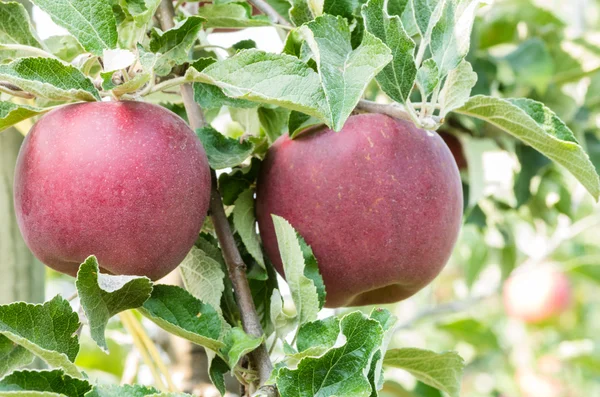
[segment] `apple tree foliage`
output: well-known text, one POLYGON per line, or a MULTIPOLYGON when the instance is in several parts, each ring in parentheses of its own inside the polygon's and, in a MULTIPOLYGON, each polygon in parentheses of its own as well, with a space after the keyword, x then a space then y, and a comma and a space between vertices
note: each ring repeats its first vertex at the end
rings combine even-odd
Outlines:
MULTIPOLYGON (((211 167, 221 172, 218 183, 239 248, 246 263, 253 297, 265 333, 260 339, 244 333, 222 255, 209 221, 180 269, 185 288, 153 283, 145 277, 99 275, 97 261, 92 255, 80 266, 76 286, 92 339, 107 353, 110 346, 104 333, 110 317, 132 308, 164 330, 206 348, 212 360, 208 373, 216 387, 224 394, 224 374, 230 372, 242 381, 254 382, 240 360, 263 343, 284 347, 269 381, 282 396, 383 396, 384 369, 399 368, 414 376, 422 387, 437 389, 452 397, 459 396, 464 361, 456 352, 390 347, 393 335, 404 327, 388 310, 348 311, 326 318, 319 317, 327 293, 301 238, 283 218, 274 219, 291 297, 284 303, 272 266, 263 254, 254 216, 254 187, 258 164, 271 143, 284 132, 293 135, 319 123, 338 131, 364 98, 386 101, 420 127, 459 135, 469 167, 464 172, 466 225, 454 261, 460 261, 468 288, 473 288, 494 257, 499 259, 503 279, 523 260, 515 246, 516 225, 541 219, 554 229, 565 216, 572 221, 582 220, 592 211, 587 206, 574 206, 568 186, 583 187, 596 201, 600 195, 598 138, 590 129, 599 103, 600 49, 583 36, 573 39, 566 37, 564 20, 530 1, 502 2, 497 7, 475 0, 344 0, 340 1, 268 0, 283 20, 274 21, 266 15, 252 15, 252 2, 217 0, 211 3, 176 2, 174 27, 163 31, 156 15, 160 0, 31 0, 69 34, 41 41, 24 6, 7 0, 0 3, 0 131, 67 103, 108 99, 142 100, 160 103, 186 118, 180 95, 174 93, 180 84, 193 84, 194 97, 210 122, 225 108, 244 132, 225 133, 208 126, 195 131, 205 147, 211 167), (211 29, 238 29, 273 25, 285 42, 282 53, 269 53, 255 48, 255 43, 248 39, 218 52, 206 39, 211 29), (510 191, 494 191, 484 173, 485 153, 508 150, 521 168, 510 191), (585 78, 588 94, 570 95, 585 78), (490 234, 499 241, 492 250, 485 246, 490 234), (513 44, 509 52, 494 51, 503 44, 513 44)), ((58 296, 41 305, 14 303, 0 307, 0 396, 185 396, 177 391, 163 391, 139 385, 109 386, 95 383, 74 363, 80 349, 78 334, 82 321, 66 299, 58 296), (46 362, 48 370, 21 370, 36 357, 46 362)), ((482 351, 501 348, 493 331, 471 317, 439 323, 439 330, 482 351)), ((585 261, 571 265, 571 272, 599 281, 597 269, 585 261)))

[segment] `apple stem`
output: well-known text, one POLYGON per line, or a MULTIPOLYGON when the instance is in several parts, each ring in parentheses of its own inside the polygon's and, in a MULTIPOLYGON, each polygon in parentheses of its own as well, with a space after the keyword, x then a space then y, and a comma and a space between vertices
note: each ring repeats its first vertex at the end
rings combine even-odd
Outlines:
MULTIPOLYGON (((263 338, 264 334, 252 296, 246 273, 246 265, 243 260, 238 249, 225 212, 222 200, 217 184, 216 173, 212 170, 212 181, 210 207, 209 211, 221 247, 240 313, 242 325, 245 332, 254 337, 263 338)), ((201 108, 194 100, 193 88, 188 82, 180 87, 182 97, 191 128, 195 130, 206 126, 206 120, 201 108)), ((258 348, 249 354, 252 364, 258 370, 259 386, 262 386, 269 378, 274 369, 264 342, 258 348)), ((162 0, 157 13, 163 31, 173 27, 174 8, 171 0, 162 0)), ((275 387, 265 385, 262 389, 270 396, 274 397, 278 395, 275 387)))

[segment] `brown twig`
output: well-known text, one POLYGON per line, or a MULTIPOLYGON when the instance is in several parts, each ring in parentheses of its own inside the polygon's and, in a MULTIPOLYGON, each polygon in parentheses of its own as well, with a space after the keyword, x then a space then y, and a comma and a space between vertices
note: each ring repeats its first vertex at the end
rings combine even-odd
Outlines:
MULTIPOLYGON (((221 196, 217 186, 216 175, 213 170, 210 206, 210 213, 222 251, 240 311, 242 325, 246 333, 255 337, 263 337, 264 333, 253 301, 246 273, 246 266, 242 259, 233 236, 223 205, 221 196)), ((180 89, 190 124, 193 129, 202 128, 206 123, 202 110, 194 100, 193 91, 191 84, 183 84, 180 89)), ((265 344, 263 344, 249 355, 253 366, 257 369, 259 377, 259 386, 263 385, 269 378, 273 369, 265 344)), ((167 30, 173 26, 174 7, 171 0, 162 0, 157 13, 162 29, 167 30)), ((277 395, 275 388, 268 395, 273 396, 277 395)))

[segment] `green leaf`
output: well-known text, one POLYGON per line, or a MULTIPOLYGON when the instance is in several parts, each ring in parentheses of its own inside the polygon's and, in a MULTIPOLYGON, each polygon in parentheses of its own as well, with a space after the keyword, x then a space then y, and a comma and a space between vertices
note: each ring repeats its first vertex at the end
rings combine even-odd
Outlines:
POLYGON ((135 22, 138 27, 142 27, 150 21, 154 15, 159 5, 161 0, 119 0, 119 3, 123 9, 127 11, 133 18, 135 22))
POLYGON ((223 341, 225 345, 221 350, 221 352, 226 359, 230 368, 234 368, 242 357, 259 347, 263 341, 263 337, 253 337, 247 334, 239 327, 233 327, 225 337, 223 341))
POLYGON ((425 95, 425 97, 421 99, 424 103, 426 101, 440 81, 439 76, 439 72, 436 64, 433 59, 429 59, 422 63, 421 68, 417 72, 417 82, 423 91, 425 95))
POLYGON ((566 267, 571 274, 576 274, 585 277, 589 280, 594 282, 600 285, 600 255, 588 255, 580 257, 567 261, 569 262, 565 263, 566 267))
POLYGON ((461 107, 467 102, 470 97, 471 91, 475 85, 478 77, 471 65, 468 61, 464 60, 456 68, 450 71, 447 77, 443 88, 440 93, 439 102, 441 106, 440 116, 445 117, 449 112, 461 107))
POLYGON ((288 126, 289 135, 293 140, 300 134, 304 131, 323 124, 320 120, 314 117, 295 111, 291 111, 289 115, 288 126))
POLYGON ((325 397, 331 396, 344 397, 367 397, 371 395, 371 387, 368 377, 369 365, 373 356, 381 344, 383 331, 378 321, 368 318, 359 312, 353 312, 342 318, 340 325, 341 331, 346 338, 345 346, 331 349, 320 357, 307 357, 301 360, 296 369, 283 368, 279 370, 276 382, 282 395, 288 397, 304 396, 325 397))
POLYGON ((43 396, 58 395, 68 397, 83 397, 92 389, 92 385, 84 380, 70 377, 61 370, 53 370, 51 371, 23 371, 15 372, 3 378, 0 382, 0 395, 13 396, 17 397, 36 396, 42 397, 43 396))
POLYGON ((290 20, 295 26, 300 26, 304 24, 313 20, 316 16, 311 6, 311 1, 307 0, 289 0, 291 5, 289 12, 290 20))
POLYGON ((367 31, 381 40, 391 49, 393 56, 392 60, 376 77, 377 81, 385 93, 396 102, 404 103, 408 98, 412 90, 416 76, 417 70, 415 65, 414 56, 415 43, 408 35, 404 29, 398 16, 390 16, 384 8, 385 0, 370 0, 362 9, 362 15, 365 21, 367 31))
POLYGON ((207 155, 211 168, 216 170, 236 166, 240 164, 252 154, 253 148, 253 144, 249 141, 245 141, 241 142, 235 139, 229 138, 214 129, 210 125, 196 130, 196 133, 203 145, 207 155))
POLYGON ((526 203, 531 198, 531 180, 551 162, 546 156, 529 146, 520 143, 515 146, 515 154, 521 166, 520 171, 515 176, 515 183, 514 185, 515 195, 517 202, 517 208, 526 203))
POLYGON ((270 26, 271 24, 267 16, 262 15, 253 17, 251 7, 246 3, 227 3, 223 4, 207 4, 199 8, 197 15, 206 19, 205 27, 210 28, 240 28, 262 26, 270 26))
POLYGON ((368 32, 364 34, 361 45, 353 51, 352 47, 350 31, 347 21, 339 16, 323 15, 308 23, 300 30, 313 53, 318 68, 322 86, 325 94, 325 112, 328 123, 336 132, 340 130, 360 99, 367 85, 392 59, 391 52, 381 40, 368 32))
POLYGON ((372 390, 372 396, 376 397, 378 391, 382 389, 384 384, 383 361, 389 345, 394 333, 394 326, 397 321, 397 317, 393 316, 388 310, 377 308, 371 312, 370 317, 376 320, 380 323, 381 327, 384 332, 380 349, 375 354, 371 366, 371 370, 369 374, 372 390))
POLYGON ((222 326, 219 314, 212 306, 202 302, 180 287, 165 285, 156 285, 150 298, 144 304, 140 310, 142 314, 167 331, 195 343, 213 350, 217 351, 224 345, 220 340, 222 326))
POLYGON ((437 4, 442 1, 428 0, 410 0, 413 5, 413 9, 417 26, 423 37, 427 31, 429 27, 431 18, 435 8, 437 4))
POLYGON ((455 339, 463 341, 472 345, 480 351, 490 350, 497 351, 500 347, 497 337, 489 327, 479 321, 472 318, 463 318, 438 325, 438 328, 451 334, 455 339))
POLYGON ((320 309, 324 306, 326 295, 326 291, 324 282, 319 272, 318 264, 311 247, 307 244, 302 236, 298 233, 296 233, 297 240, 301 248, 302 254, 304 258, 304 276, 311 280, 315 285, 318 296, 320 309))
POLYGON ((588 156, 578 143, 569 129, 552 111, 539 102, 527 99, 503 99, 484 96, 474 96, 463 106, 457 112, 484 120, 502 129, 531 146, 552 160, 564 166, 579 180, 596 200, 600 195, 600 181, 595 169, 588 156))
POLYGON ((358 0, 346 0, 342 1, 334 0, 323 0, 323 13, 335 16, 341 16, 345 18, 350 22, 353 20, 360 9, 362 2, 358 0))
POLYGON ((151 387, 139 385, 125 385, 121 386, 115 385, 97 385, 84 397, 134 397, 155 396, 159 395, 159 391, 156 389, 151 387))
MULTIPOLYGON (((245 108, 256 107, 257 105, 249 101, 229 97, 223 93, 222 89, 214 85, 202 83, 193 83, 194 95, 194 100, 204 109, 208 109, 219 108, 223 106, 245 108)), ((216 62, 216 59, 212 58, 200 58, 191 65, 195 70, 200 71, 204 70, 208 66, 216 62)))
POLYGON ((123 311, 140 307, 150 297, 152 290, 152 282, 147 277, 125 276, 116 276, 100 274, 97 260, 95 256, 90 256, 81 264, 77 276, 76 285, 79 297, 86 316, 89 322, 91 337, 104 351, 108 351, 105 335, 105 329, 110 318, 123 311))
POLYGON ((20 122, 36 115, 42 114, 50 110, 27 105, 23 105, 5 101, 0 101, 0 132, 20 122))
POLYGON ((164 76, 168 74, 174 66, 181 64, 189 60, 189 53, 193 45, 202 26, 204 19, 197 16, 190 16, 177 26, 164 32, 157 29, 152 31, 149 47, 152 52, 160 54, 155 67, 155 71, 158 76, 164 76))
POLYGON ((290 114, 289 110, 281 108, 258 107, 258 115, 260 123, 264 130, 271 144, 287 131, 287 127, 290 114))
POLYGON ((277 338, 284 338, 296 327, 296 316, 292 316, 285 313, 283 305, 283 299, 278 289, 274 289, 270 301, 270 320, 274 328, 277 338))
POLYGON ((0 335, 0 377, 1 377, 15 369, 28 365, 34 360, 34 355, 23 347, 15 343, 7 337, 0 335))
POLYGON ((116 48, 118 37, 115 19, 110 2, 94 0, 32 0, 33 3, 49 14, 52 19, 56 24, 65 28, 77 39, 86 50, 98 56, 102 56, 103 50, 116 48))
POLYGON ((212 306, 218 311, 220 308, 221 299, 224 289, 224 281, 225 275, 219 262, 197 247, 193 247, 190 251, 179 267, 185 287, 195 298, 212 306))
POLYGON ((21 89, 37 96, 59 101, 70 100, 78 100, 89 101, 100 100, 100 95, 91 80, 85 76, 75 67, 64 64, 57 59, 45 58, 21 58, 10 63, 0 65, 0 80, 13 84, 21 89))
POLYGON ((301 325, 298 331, 296 345, 299 353, 309 350, 315 350, 315 348, 321 348, 323 352, 334 346, 340 332, 340 320, 336 317, 330 317, 325 319, 306 323, 301 325))
POLYGON ((62 36, 51 36, 44 40, 44 44, 49 50, 53 54, 64 61, 69 62, 73 61, 77 56, 85 52, 85 51, 74 37, 70 35, 66 35, 62 36))
POLYGON ((460 392, 460 387, 464 364, 463 360, 456 352, 447 352, 439 354, 431 351, 414 348, 390 349, 385 356, 384 365, 403 369, 407 371, 424 383, 445 392, 451 397, 458 397, 460 392))
POLYGON ((436 62, 441 77, 446 76, 449 71, 457 67, 467 54, 469 50, 471 32, 476 12, 479 5, 479 0, 447 0, 440 19, 432 30, 430 46, 433 58, 436 62))
POLYGON ((529 87, 533 87, 541 94, 545 93, 554 76, 554 62, 546 45, 540 38, 532 38, 520 44, 516 50, 506 56, 505 59, 512 68, 517 82, 529 87))
POLYGON ((318 313, 322 306, 320 305, 318 292, 313 280, 305 275, 305 267, 306 265, 301 244, 298 239, 298 235, 294 229, 284 218, 274 215, 272 215, 278 243, 287 282, 290 288, 293 300, 296 307, 299 325, 316 320, 318 313))
POLYGON ((321 86, 318 74, 306 64, 293 56, 282 54, 274 54, 252 49, 240 51, 232 57, 213 63, 200 72, 192 67, 187 70, 186 77, 190 81, 202 82, 216 85, 223 89, 224 93, 230 97, 247 99, 256 102, 278 105, 292 110, 296 110, 323 119, 327 119, 324 112, 325 104, 325 96, 321 86), (303 87, 302 91, 297 89, 303 87))
POLYGON ((69 302, 59 296, 57 296, 51 300, 41 305, 37 305, 20 302, 0 306, 0 333, 42 359, 50 366, 63 368, 68 375, 81 378, 81 374, 73 363, 79 349, 78 339, 74 335, 80 326, 78 316, 72 309, 69 302))
POLYGON ((207 351, 207 355, 209 355, 209 376, 213 384, 218 390, 223 397, 226 393, 226 385, 224 375, 229 371, 229 367, 225 361, 219 356, 214 356, 214 353, 207 351), (213 355, 212 360, 210 360, 210 355, 213 355))
POLYGON ((233 205, 241 193, 250 187, 257 180, 260 165, 260 161, 257 157, 252 157, 250 166, 248 166, 241 168, 234 168, 230 174, 222 173, 219 177, 219 189, 223 197, 223 201, 225 205, 233 205))
POLYGON ((254 189, 248 189, 240 194, 235 202, 235 206, 233 212, 233 221, 236 231, 240 236, 247 250, 261 267, 265 269, 265 265, 259 238, 256 231, 256 222, 254 206, 254 189))
MULTIPOLYGON (((32 27, 29 16, 23 5, 15 2, 0 2, 0 44, 20 44, 40 48, 41 46, 32 27)), ((19 55, 19 51, 0 51, 0 60, 8 58, 14 58, 19 55)))
POLYGON ((146 52, 142 47, 138 45, 138 51, 139 63, 141 67, 141 71, 135 73, 135 75, 127 80, 118 85, 115 85, 112 80, 114 72, 100 73, 104 80, 102 86, 104 90, 111 90, 116 97, 119 97, 125 94, 137 91, 146 84, 153 78, 154 68, 159 59, 159 55, 150 52, 146 52))

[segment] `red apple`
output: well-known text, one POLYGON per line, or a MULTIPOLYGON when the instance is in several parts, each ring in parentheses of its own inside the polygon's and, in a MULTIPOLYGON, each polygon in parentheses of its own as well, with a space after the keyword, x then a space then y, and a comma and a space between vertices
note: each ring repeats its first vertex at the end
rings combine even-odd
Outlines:
POLYGON ((571 300, 571 288, 568 278, 562 273, 556 270, 545 267, 538 267, 533 269, 517 270, 505 283, 503 289, 503 299, 505 309, 508 315, 528 323, 538 323, 549 319, 559 314, 568 308, 571 300))
POLYGON ((461 141, 454 135, 450 133, 440 131, 439 134, 449 148, 458 166, 459 170, 466 170, 468 165, 461 141))
POLYGON ((17 161, 14 196, 16 213, 20 229, 29 247, 42 262, 54 269, 74 276, 81 262, 89 255, 96 255, 102 268, 113 274, 143 275, 157 280, 177 267, 192 246, 202 226, 209 204, 211 180, 209 165, 200 141, 182 119, 160 106, 139 102, 95 102, 68 105, 48 113, 37 122, 25 139, 17 161))
POLYGON ((283 270, 271 214, 286 218, 312 248, 327 289, 326 307, 363 305, 395 302, 411 296, 433 280, 448 260, 458 235, 462 217, 462 193, 459 172, 449 149, 437 133, 420 130, 410 123, 379 114, 351 116, 340 133, 325 129, 303 134, 292 141, 288 136, 281 136, 269 150, 261 169, 257 189, 257 217, 266 253, 281 274, 283 270))

